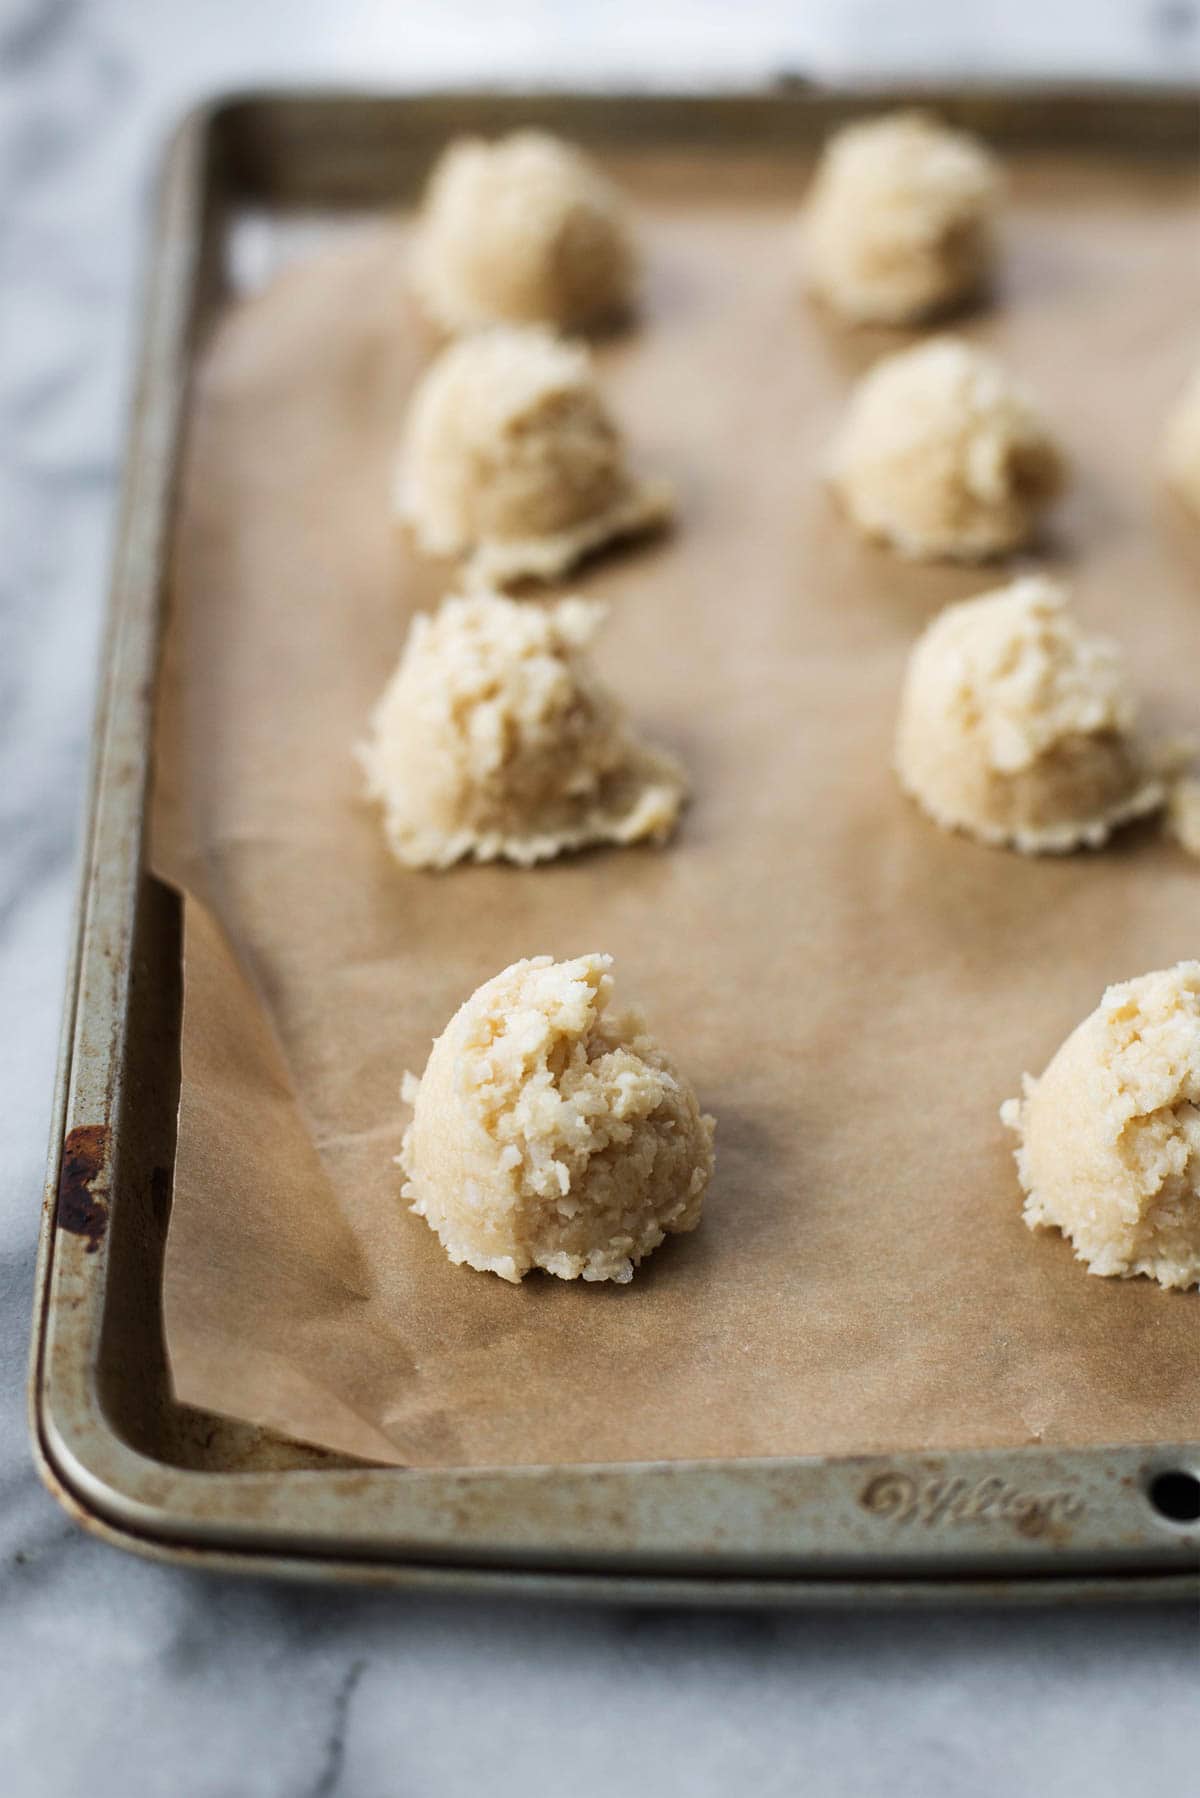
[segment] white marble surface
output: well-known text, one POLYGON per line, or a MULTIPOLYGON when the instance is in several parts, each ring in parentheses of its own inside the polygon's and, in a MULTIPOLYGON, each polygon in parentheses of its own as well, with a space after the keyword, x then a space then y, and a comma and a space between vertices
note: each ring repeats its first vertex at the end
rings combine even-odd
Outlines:
POLYGON ((1200 1755, 1200 1633, 1195 1615, 1163 1611, 936 1617, 648 1615, 424 1602, 207 1579, 130 1560, 82 1536, 40 1489, 29 1462, 22 1397, 37 1211, 73 882, 73 862, 132 325, 134 278, 153 153, 170 119, 196 94, 273 78, 371 82, 752 82, 782 70, 873 76, 890 72, 1081 73, 1192 77, 1200 73, 1200 20, 1194 0, 1010 0, 1005 6, 858 0, 568 3, 389 4, 384 0, 0 0, 0 994, 0 1087, 5 1143, 0 1180, 0 1787, 8 1798, 81 1793, 217 1798, 469 1793, 791 1794, 1089 1794, 1192 1790, 1200 1755))

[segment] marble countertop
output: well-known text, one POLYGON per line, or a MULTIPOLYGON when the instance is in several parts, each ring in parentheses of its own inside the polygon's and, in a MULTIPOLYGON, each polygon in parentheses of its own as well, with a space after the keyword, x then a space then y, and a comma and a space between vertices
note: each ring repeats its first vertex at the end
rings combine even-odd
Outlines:
POLYGON ((750 83, 778 74, 1091 74, 1183 79, 1200 76, 1200 10, 1190 1, 1011 0, 1005 8, 880 0, 744 0, 662 4, 463 0, 390 7, 381 0, 209 0, 187 7, 154 0, 0 0, 0 516, 4 554, 0 588, 0 978, 5 1019, 0 1054, 6 1145, 0 1184, 0 1775, 7 1798, 80 1793, 262 1798, 491 1793, 777 1794, 1097 1794, 1189 1789, 1200 1755, 1200 1631, 1195 1614, 1163 1610, 901 1616, 650 1614, 444 1602, 237 1582, 136 1562, 81 1535, 40 1487, 30 1464, 23 1401, 35 1235, 73 889, 75 852, 134 317, 135 281, 153 163, 169 122, 197 95, 268 80, 383 83, 750 83))

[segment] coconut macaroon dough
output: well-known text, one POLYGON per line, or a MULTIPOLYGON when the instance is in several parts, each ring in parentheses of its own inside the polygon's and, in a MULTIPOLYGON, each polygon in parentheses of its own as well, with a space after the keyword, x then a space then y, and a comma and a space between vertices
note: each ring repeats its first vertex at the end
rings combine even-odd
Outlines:
POLYGON ((1000 1117, 1020 1137, 1016 1155, 1027 1224, 1061 1229, 1091 1273, 1127 1277, 1145 1273, 1167 1288, 1200 1284, 1200 961, 1187 961, 1108 988, 1098 1008, 1065 1040, 1039 1081, 1025 1075, 1023 1098, 1006 1101, 1000 1117))
POLYGON ((1200 859, 1200 778, 1184 774, 1174 780, 1169 793, 1167 820, 1169 832, 1185 851, 1200 859))
POLYGON ((583 345, 562 343, 542 329, 497 328, 449 346, 426 374, 412 400, 397 489, 397 508, 428 555, 470 558, 468 574, 482 584, 507 585, 523 578, 552 579, 609 540, 646 531, 665 522, 673 509, 672 493, 666 483, 637 481, 628 471, 622 437, 599 392, 589 352, 583 345))
POLYGON ((1064 479, 1064 461, 1031 396, 994 359, 957 338, 942 337, 879 361, 858 383, 834 451, 830 477, 852 519, 868 538, 883 540, 904 556, 917 559, 983 560, 1027 543, 1045 506, 1058 494, 1064 479))
POLYGON ((564 1279, 628 1283, 636 1265, 666 1237, 695 1229, 713 1166, 714 1119, 700 1113, 695 1094, 635 1011, 611 1012, 611 956, 591 954, 557 964, 548 955, 519 961, 477 989, 435 1041, 421 1081, 406 1077, 404 1098, 414 1106, 399 1161, 407 1178, 401 1192, 436 1232, 451 1260, 517 1283, 534 1267, 564 1279))
POLYGON ((608 608, 573 597, 546 608, 488 593, 447 600, 435 615, 415 618, 398 667, 373 714, 367 742, 360 752, 370 796, 382 804, 388 843, 399 861, 413 867, 445 867, 465 857, 530 864, 585 845, 665 839, 673 829, 686 795, 686 777, 676 759, 637 740, 616 700, 591 670, 585 652, 608 608))
POLYGON ((1193 512, 1200 516, 1200 368, 1198 368, 1180 396, 1168 420, 1163 447, 1163 472, 1170 486, 1193 512))
POLYGON ((583 330, 625 312, 632 302, 637 261, 625 203, 619 192, 579 150, 551 135, 523 130, 491 143, 476 138, 455 141, 438 162, 426 193, 416 249, 416 286, 427 310, 441 327, 455 334, 498 322, 547 324, 565 330, 583 330))
POLYGON ((905 324, 917 321, 970 296, 983 285, 993 262, 994 226, 1002 186, 995 161, 981 143, 918 111, 905 111, 848 126, 829 140, 819 163, 803 219, 803 250, 809 287, 847 320, 857 323, 905 324))
POLYGON ((1117 826, 1159 808, 1166 798, 1165 781, 1132 735, 1137 710, 1118 647, 1105 638, 1084 634, 1069 614, 1065 589, 1045 577, 1026 577, 995 593, 948 607, 930 624, 911 654, 902 695, 896 743, 896 767, 902 787, 943 827, 960 829, 986 843, 1013 847, 1028 854, 1100 846, 1117 826))

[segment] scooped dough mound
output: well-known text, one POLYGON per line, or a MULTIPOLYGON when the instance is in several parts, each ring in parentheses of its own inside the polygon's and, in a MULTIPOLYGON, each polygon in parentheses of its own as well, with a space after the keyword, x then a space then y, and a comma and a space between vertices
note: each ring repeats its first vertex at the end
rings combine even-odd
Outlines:
POLYGON ((585 329, 628 310, 636 276, 636 258, 626 208, 619 192, 580 151, 555 137, 535 131, 521 131, 495 142, 464 138, 452 144, 437 164, 427 191, 416 252, 416 282, 427 310, 440 326, 456 334, 493 323, 544 323, 566 330, 585 329))
POLYGON ((945 127, 921 111, 904 111, 847 127, 830 139, 818 167, 805 214, 806 265, 810 287, 850 322, 901 324, 917 321, 969 296, 983 284, 993 260, 994 221, 1001 195, 999 172, 989 152, 973 138, 945 127))
POLYGON ((1166 479, 1177 494, 1194 512, 1200 515, 1200 368, 1185 388, 1168 420, 1163 451, 1163 466, 1166 479))
POLYGON ((1171 835, 1190 855, 1200 858, 1200 779, 1186 775, 1174 780, 1170 788, 1168 799, 1168 827, 1171 835))
POLYGON ((1110 640, 1082 633, 1068 612, 1066 590, 1045 577, 1026 577, 997 592, 947 608, 931 623, 912 651, 901 699, 895 763, 902 786, 936 822, 988 842, 1038 854, 1101 845, 1118 825, 1161 807, 1166 796, 1164 780, 1133 736, 1136 708, 1119 649, 1110 640))
POLYGON ((565 1279, 628 1283, 637 1264, 669 1234, 695 1229, 713 1166, 714 1119, 700 1114, 695 1094, 634 1012, 611 1013, 611 956, 592 954, 559 964, 544 956, 518 962, 477 989, 436 1039, 421 1081, 406 1080, 405 1097, 415 1107, 399 1159, 406 1176, 403 1194, 436 1232, 451 1260, 517 1283, 534 1267, 565 1279))
POLYGON ((546 608, 489 593, 447 600, 435 615, 415 618, 399 664, 373 715, 367 743, 361 751, 370 796, 383 804, 387 842, 400 861, 413 867, 445 867, 464 857, 530 864, 587 844, 664 840, 675 824, 686 794, 686 777, 675 759, 638 741, 615 698, 590 670, 585 650, 607 611, 603 605, 571 597, 546 608))
POLYGON ((426 554, 453 557, 471 556, 469 573, 482 584, 506 585, 523 578, 552 579, 607 541, 657 527, 671 515, 672 497, 665 484, 634 481, 628 472, 623 440, 601 397, 586 346, 562 343, 542 329, 497 328, 449 346, 426 374, 412 400, 398 486, 397 505, 426 554))
POLYGON ((833 456, 832 479, 852 519, 868 537, 885 541, 905 557, 975 561, 1015 549, 1028 541, 1045 506, 1058 494, 1065 474, 1062 458, 1030 396, 996 361, 957 338, 943 337, 881 360, 859 382, 833 456))
POLYGON ((1006 1102, 1000 1116, 1020 1137, 1016 1158, 1028 1225, 1060 1228, 1092 1273, 1126 1277, 1145 1273, 1167 1288, 1200 1284, 1200 962, 1188 961, 1108 988, 1098 1008, 1063 1043, 1039 1081, 1025 1075, 1023 1098, 1006 1102))

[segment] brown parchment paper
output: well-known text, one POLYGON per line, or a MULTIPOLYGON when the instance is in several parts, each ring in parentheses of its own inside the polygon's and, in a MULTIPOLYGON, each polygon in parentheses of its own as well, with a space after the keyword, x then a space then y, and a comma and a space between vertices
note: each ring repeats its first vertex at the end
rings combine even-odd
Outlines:
MULTIPOLYGON (((674 538, 603 560, 573 585, 612 602, 598 661, 646 732, 686 759, 696 796, 671 846, 585 855, 529 872, 494 866, 420 875, 394 866, 361 795, 352 749, 417 609, 437 603, 450 571, 415 558, 387 515, 392 455, 408 391, 432 344, 405 296, 406 220, 363 226, 225 312, 204 357, 194 395, 162 698, 155 825, 157 866, 188 893, 181 1125, 164 1293, 171 1365, 181 1398, 354 1454, 423 1465, 797 1454, 1186 1437, 1200 1434, 1200 1314, 1195 1296, 1089 1277, 1057 1236, 1028 1233, 999 1104, 1098 1000, 1104 984, 1196 954, 1200 870, 1147 827, 1100 854, 1030 861, 939 833, 900 796, 888 765, 898 682, 913 636, 937 606, 997 584, 991 573, 907 566, 859 544, 819 483, 822 460, 853 376, 899 336, 840 331, 796 296, 788 226, 806 174, 799 163, 656 158, 616 165, 640 203, 649 263, 647 305, 638 331, 600 348, 603 377, 643 462, 678 481, 683 507, 674 538), (623 1290, 531 1277, 518 1289, 451 1264, 399 1200, 400 1080, 474 986, 519 956, 611 950, 622 991, 640 1000, 718 1118, 718 1170, 699 1232, 664 1246, 623 1290)), ((964 326, 1033 381, 1075 461, 1075 477, 1039 558, 1074 578, 1081 617, 1123 639, 1155 724, 1195 725, 1200 641, 1200 534, 1157 491, 1154 466, 1162 418, 1197 350, 1196 183, 1170 170, 1057 159, 1016 163, 1001 292, 964 326)))

